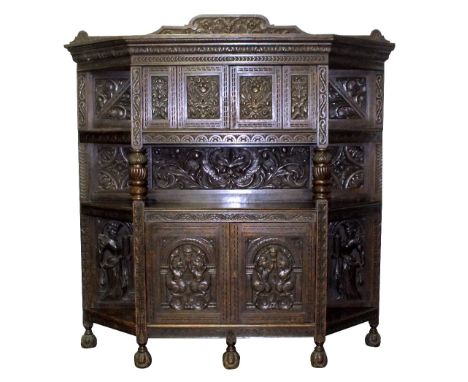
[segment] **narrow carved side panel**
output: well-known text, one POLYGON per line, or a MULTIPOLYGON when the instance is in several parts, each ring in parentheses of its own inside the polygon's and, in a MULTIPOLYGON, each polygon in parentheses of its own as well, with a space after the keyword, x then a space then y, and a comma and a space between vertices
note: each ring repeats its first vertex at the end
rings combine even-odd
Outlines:
POLYGON ((216 75, 211 75, 209 76, 187 76, 187 115, 189 119, 220 119, 220 78, 216 75))
POLYGON ((133 291, 133 270, 132 239, 133 229, 131 223, 108 219, 98 218, 96 222, 96 226, 97 250, 96 255, 98 282, 98 286, 97 291, 99 300, 103 301, 124 302, 131 302, 131 294, 133 291))
POLYGON ((379 143, 375 145, 376 164, 375 167, 376 167, 375 174, 375 197, 378 201, 382 199, 382 166, 383 164, 382 162, 383 160, 382 145, 383 144, 379 143))
POLYGON ((151 85, 152 87, 151 92, 152 120, 167 120, 168 118, 169 91, 168 86, 168 76, 151 76, 151 85))
POLYGON ((376 86, 376 114, 375 119, 376 127, 381 128, 382 128, 383 124, 383 116, 384 94, 384 77, 383 72, 379 72, 376 76, 375 82, 376 86))
POLYGON ((96 160, 96 167, 95 171, 96 181, 96 192, 127 192, 129 188, 128 182, 129 180, 129 165, 128 161, 129 147, 116 146, 112 145, 97 145, 96 160))
POLYGON ((132 147, 139 150, 142 146, 142 136, 143 116, 142 111, 143 107, 142 92, 142 67, 132 67, 131 72, 131 135, 132 147))
POLYGON ((79 173, 80 201, 86 201, 89 199, 90 187, 90 169, 89 146, 88 144, 80 143, 79 146, 79 173))
POLYGON ((93 259, 94 257, 91 249, 92 245, 91 234, 92 236, 92 225, 90 217, 82 214, 80 219, 81 239, 82 286, 82 293, 83 309, 88 309, 92 307, 93 301, 93 294, 95 287, 93 284, 93 269, 94 263, 93 259))
POLYGON ((309 116, 309 110, 308 106, 309 96, 309 76, 305 75, 291 75, 291 120, 307 120, 309 116))
POLYGON ((152 152, 153 170, 153 189, 248 189, 275 188, 284 189, 305 188, 309 187, 310 161, 310 149, 306 147, 225 148, 216 147, 184 148, 166 148, 154 147, 152 152))
POLYGON ((369 239, 367 237, 365 218, 354 218, 331 221, 329 225, 329 242, 330 254, 329 275, 329 295, 330 303, 342 301, 350 301, 363 300, 366 296, 367 291, 369 287, 366 283, 369 258, 366 244, 369 239))
POLYGON ((364 168, 365 162, 365 149, 363 145, 333 145, 328 148, 332 154, 331 168, 332 184, 332 190, 347 190, 360 189, 364 187, 365 179, 365 172, 364 168))
POLYGON ((99 78, 95 80, 95 110, 96 118, 100 119, 121 120, 130 120, 130 81, 126 78, 99 78))

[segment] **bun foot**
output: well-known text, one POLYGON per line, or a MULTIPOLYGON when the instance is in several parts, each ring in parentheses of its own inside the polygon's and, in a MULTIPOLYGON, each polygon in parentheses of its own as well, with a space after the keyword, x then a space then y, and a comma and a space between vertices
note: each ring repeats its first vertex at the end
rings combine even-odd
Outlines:
POLYGON ((84 348, 92 348, 96 347, 97 343, 97 339, 95 335, 93 333, 91 329, 86 329, 85 333, 82 335, 81 340, 81 347, 84 348))
POLYGON ((150 366, 152 362, 152 358, 150 354, 145 345, 141 345, 138 350, 135 354, 134 359, 135 366, 142 369, 150 366))
POLYGON ((366 335, 365 340, 366 345, 372 347, 379 347, 381 343, 381 337, 377 330, 377 328, 373 327, 372 326, 368 334, 366 335))
POLYGON ((314 350, 311 355, 310 359, 312 367, 317 368, 322 368, 326 366, 328 362, 327 356, 323 346, 322 344, 317 344, 314 350))
POLYGON ((228 345, 226 351, 223 355, 223 366, 227 369, 234 369, 238 367, 240 362, 240 356, 235 347, 236 342, 236 338, 233 332, 229 332, 226 339, 226 344, 228 345))

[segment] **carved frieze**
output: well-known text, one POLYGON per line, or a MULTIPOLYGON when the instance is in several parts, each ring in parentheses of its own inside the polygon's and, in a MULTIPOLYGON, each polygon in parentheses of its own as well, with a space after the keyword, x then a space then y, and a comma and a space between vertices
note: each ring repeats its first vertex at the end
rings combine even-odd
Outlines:
POLYGON ((240 84, 240 119, 249 120, 272 119, 272 76, 240 76, 239 82, 240 84))
POLYGON ((365 148, 361 145, 333 145, 329 147, 332 154, 332 159, 331 166, 332 170, 331 174, 332 178, 332 188, 335 190, 341 190, 358 189, 364 187, 364 174, 365 148))
POLYGON ((97 191, 102 192, 118 192, 127 191, 128 189, 129 172, 128 155, 129 148, 125 147, 110 145, 99 145, 97 148, 97 182, 97 191))
POLYGON ((153 148, 152 156, 153 164, 153 189, 221 189, 298 188, 305 188, 309 187, 310 159, 310 149, 306 147, 266 147, 262 148, 254 147, 250 148, 224 147, 176 148, 159 148, 153 148))
POLYGON ((152 88, 151 92, 152 110, 152 119, 157 120, 168 120, 168 103, 169 101, 168 96, 169 92, 168 87, 168 76, 152 76, 151 78, 152 88))
POLYGON ((122 221, 98 219, 97 224, 98 229, 97 236, 97 254, 98 276, 98 291, 99 295, 102 300, 124 300, 128 295, 129 290, 132 286, 133 275, 132 245, 132 228, 131 223, 120 222, 122 221))
POLYGON ((95 80, 95 114, 98 119, 125 120, 130 120, 130 81, 126 78, 99 78, 95 80))
POLYGON ((330 222, 329 229, 329 237, 331 245, 330 250, 331 254, 330 277, 336 300, 358 300, 363 298, 361 291, 364 282, 364 274, 366 265, 365 238, 364 224, 362 219, 348 219, 344 220, 330 222))
POLYGON ((309 93, 309 77, 306 75, 291 75, 291 120, 307 120, 309 115, 308 103, 309 93))
POLYGON ((218 75, 210 75, 208 76, 187 76, 187 115, 189 119, 220 119, 220 79, 218 75))
POLYGON ((167 302, 172 309, 179 310, 201 310, 207 308, 210 301, 210 295, 211 279, 208 270, 209 261, 206 253, 200 246, 190 242, 177 246, 171 253, 169 257, 169 271, 166 276, 167 302))

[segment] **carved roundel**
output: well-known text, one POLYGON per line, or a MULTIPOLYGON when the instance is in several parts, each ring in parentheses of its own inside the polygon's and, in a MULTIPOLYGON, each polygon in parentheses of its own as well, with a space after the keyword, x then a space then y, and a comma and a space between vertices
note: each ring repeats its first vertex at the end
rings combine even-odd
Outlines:
POLYGON ((208 272, 208 257, 202 248, 192 243, 186 243, 176 247, 170 254, 169 259, 169 272, 166 279, 167 297, 169 306, 176 310, 201 310, 206 308, 210 300, 210 289, 211 283, 210 276, 208 272))
POLYGON ((253 261, 254 269, 252 281, 252 288, 254 292, 254 303, 255 307, 261 310, 276 309, 286 310, 292 308, 294 303, 294 293, 295 283, 292 274, 294 264, 294 260, 292 255, 288 248, 280 244, 269 244, 259 249, 256 254, 253 261))

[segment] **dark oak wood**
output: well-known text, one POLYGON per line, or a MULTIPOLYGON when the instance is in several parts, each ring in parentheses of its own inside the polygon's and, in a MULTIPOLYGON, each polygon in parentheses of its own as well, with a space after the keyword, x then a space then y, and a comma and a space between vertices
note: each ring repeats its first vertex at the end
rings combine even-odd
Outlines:
POLYGON ((384 63, 395 46, 375 30, 368 36, 310 35, 293 26, 273 26, 262 15, 198 16, 183 27, 165 27, 144 36, 93 37, 82 31, 67 47, 77 64, 77 115, 79 138, 83 312, 84 333, 81 343, 84 348, 92 348, 98 343, 91 327, 95 323, 135 335, 138 346, 134 359, 137 368, 146 368, 153 362, 147 347, 149 337, 226 336, 227 347, 222 364, 228 369, 238 368, 240 357, 235 345, 238 336, 314 336, 315 347, 310 358, 313 367, 325 367, 328 361, 324 346, 326 335, 368 321, 372 327, 364 340, 368 346, 379 347, 379 297, 384 63))

